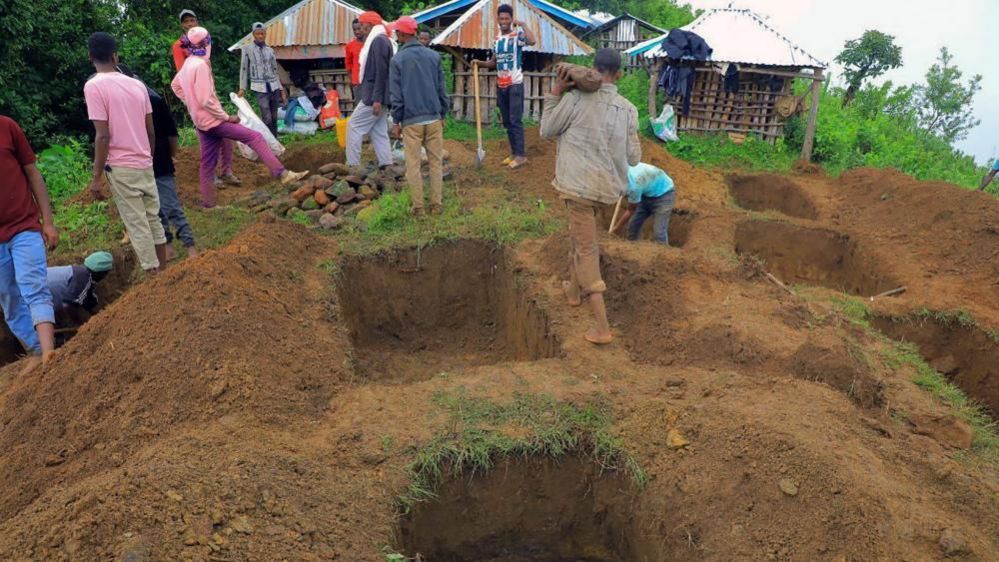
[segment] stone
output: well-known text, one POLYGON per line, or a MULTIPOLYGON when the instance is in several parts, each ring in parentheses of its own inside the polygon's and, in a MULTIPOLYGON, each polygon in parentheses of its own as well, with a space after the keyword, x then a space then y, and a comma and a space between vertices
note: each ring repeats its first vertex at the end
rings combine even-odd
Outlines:
POLYGON ((951 557, 966 556, 972 552, 966 541, 961 535, 952 529, 944 529, 938 542, 939 547, 946 557, 951 557))
POLYGON ((324 213, 319 219, 319 224, 322 229, 327 230, 334 230, 340 228, 342 225, 342 219, 330 213, 324 213))
POLYGON ((377 214, 379 209, 378 209, 377 205, 373 205, 365 207, 363 207, 359 204, 358 206, 360 209, 357 214, 357 220, 363 223, 368 224, 374 219, 377 214))
POLYGON ((177 502, 181 502, 183 500, 183 496, 177 492, 173 490, 169 490, 165 493, 166 497, 173 501, 177 502))
POLYGON ((291 196, 297 202, 301 203, 312 197, 316 189, 307 184, 292 193, 291 196))
POLYGON ((324 210, 328 213, 336 213, 339 207, 339 204, 334 201, 330 203, 326 206, 324 210))
POLYGON ((317 190, 324 190, 332 186, 336 183, 332 180, 323 176, 315 175, 309 179, 309 183, 314 186, 315 186, 317 190))
POLYGON ((383 178, 380 172, 376 172, 368 175, 365 179, 367 185, 376 188, 380 188, 383 182, 383 178))
POLYGON ((969 424, 952 416, 946 415, 920 414, 911 414, 908 420, 913 427, 913 433, 928 436, 945 446, 957 449, 965 450, 971 448, 973 439, 973 430, 969 424))
POLYGON ((324 175, 328 175, 343 176, 351 174, 351 168, 345 164, 333 162, 335 163, 329 163, 319 168, 319 172, 324 175))
POLYGON ((318 170, 319 174, 329 174, 335 171, 337 164, 335 163, 328 163, 319 167, 318 170))
POLYGON ((318 203, 320 207, 325 207, 330 204, 331 200, 329 196, 325 192, 321 190, 317 190, 314 195, 314 200, 318 203))
POLYGON ((351 175, 343 178, 348 184, 353 186, 358 187, 365 184, 365 179, 363 175, 351 175))
POLYGON ((798 487, 795 482, 788 478, 784 478, 779 481, 778 485, 781 491, 785 494, 792 497, 796 496, 798 493, 798 487))
POLYGON ((671 449, 677 450, 689 446, 690 442, 684 438, 680 431, 676 428, 672 428, 667 431, 667 446, 671 449))
POLYGON ((373 187, 367 185, 360 187, 360 194, 367 200, 372 200, 377 199, 380 195, 379 191, 373 187))
POLYGON ((343 192, 343 194, 338 196, 336 200, 337 203, 342 206, 351 203, 357 199, 357 193, 352 188, 343 192))
POLYGON ((314 210, 304 211, 305 216, 309 218, 312 223, 317 223, 322 215, 326 212, 320 209, 316 209, 314 210))
POLYGON ((306 211, 317 210, 320 206, 318 202, 313 198, 308 198, 302 202, 302 209, 306 211))
POLYGON ((290 209, 297 206, 298 202, 290 197, 276 200, 272 208, 275 214, 279 216, 285 215, 288 211, 290 209))
POLYGON ((353 191, 352 187, 344 181, 338 181, 324 191, 332 198, 336 198, 340 196, 349 191, 353 191))
POLYGON ((268 203, 272 198, 271 194, 266 191, 260 190, 253 193, 249 199, 247 203, 249 207, 254 207, 268 203))
POLYGON ((224 379, 220 379, 213 382, 210 386, 210 395, 213 400, 217 400, 219 398, 224 394, 228 387, 228 382, 224 379))
POLYGON ((384 175, 392 178, 398 180, 404 177, 406 172, 405 167, 400 165, 393 165, 388 167, 384 171, 384 175))

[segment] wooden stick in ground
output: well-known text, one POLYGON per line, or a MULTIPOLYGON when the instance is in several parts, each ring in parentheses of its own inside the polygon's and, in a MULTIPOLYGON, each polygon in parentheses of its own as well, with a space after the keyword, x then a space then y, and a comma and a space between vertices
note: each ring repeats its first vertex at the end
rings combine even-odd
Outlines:
POLYGON ((615 210, 608 230, 608 234, 613 233, 615 225, 616 225, 619 214, 624 197, 622 196, 618 201, 615 207, 615 210))
POLYGON ((773 275, 768 272, 763 272, 766 278, 777 286, 790 294, 795 295, 794 291, 787 286, 783 283, 777 278, 773 275))
POLYGON ((905 293, 907 290, 907 286, 902 286, 879 294, 871 297, 870 300, 873 301, 878 298, 882 298, 896 296, 905 293))

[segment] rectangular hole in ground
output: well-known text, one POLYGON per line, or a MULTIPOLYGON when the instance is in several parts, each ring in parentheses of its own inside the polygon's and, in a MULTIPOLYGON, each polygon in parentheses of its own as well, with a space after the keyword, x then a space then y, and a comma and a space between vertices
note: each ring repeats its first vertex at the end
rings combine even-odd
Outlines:
POLYGON ((900 285, 895 278, 884 270, 882 264, 874 257, 863 252, 862 247, 845 235, 830 230, 801 227, 793 224, 773 221, 749 220, 738 224, 735 235, 735 252, 741 255, 754 255, 764 262, 766 270, 787 283, 817 285, 859 296, 872 296, 896 288, 900 285))
POLYGON ((730 192, 738 205, 744 209, 762 212, 772 210, 790 216, 808 219, 818 219, 818 214, 815 204, 802 190, 799 186, 787 178, 775 175, 765 174, 763 175, 744 175, 730 176, 726 178, 730 192))
MULTIPOLYGON (((688 243, 696 218, 696 213, 686 209, 674 208, 668 226, 668 233, 669 245, 673 247, 683 247, 688 243)), ((597 224, 605 233, 610 227, 614 212, 615 205, 604 205, 599 208, 597 224)), ((652 240, 654 217, 650 217, 643 226, 639 240, 652 240)), ((626 238, 628 225, 624 225, 619 234, 626 238)), ((626 207, 626 203, 623 203, 621 213, 626 207)))
POLYGON ((395 250, 370 257, 349 259, 344 265, 337 290, 341 316, 349 330, 354 347, 355 366, 359 374, 372 380, 403 383, 427 379, 439 373, 459 371, 464 368, 510 361, 531 361, 555 356, 560 353, 560 343, 550 328, 547 315, 519 286, 502 248, 483 242, 464 240, 418 249, 395 250))

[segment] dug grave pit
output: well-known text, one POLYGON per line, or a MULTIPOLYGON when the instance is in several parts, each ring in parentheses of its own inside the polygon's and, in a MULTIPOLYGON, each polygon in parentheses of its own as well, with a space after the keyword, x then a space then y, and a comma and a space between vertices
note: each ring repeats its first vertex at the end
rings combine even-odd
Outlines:
POLYGON ((858 296, 873 296, 896 288, 900 285, 892 275, 884 271, 882 265, 875 257, 865 253, 861 245, 843 234, 828 230, 804 227, 784 222, 761 220, 748 220, 738 223, 735 234, 735 252, 740 255, 753 255, 762 260, 765 270, 786 283, 816 285, 858 296))
POLYGON ((626 475, 604 469, 590 458, 569 457, 561 459, 506 458, 485 473, 458 475, 443 483, 434 501, 418 503, 399 521, 398 549, 411 559, 433 562, 626 562, 659 559, 656 545, 642 534, 643 512, 634 508, 638 489, 626 475))
POLYGON ((906 316, 878 316, 873 319, 874 327, 895 340, 914 344, 923 358, 931 367, 945 376, 962 390, 974 401, 984 406, 992 416, 999 415, 999 364, 996 360, 999 355, 999 345, 993 336, 978 326, 962 322, 944 315, 933 317, 925 315, 906 316))
POLYGON ((352 337, 355 372, 371 381, 405 383, 428 379, 440 373, 460 371, 465 368, 511 361, 532 361, 560 355, 560 343, 550 327, 547 315, 521 288, 504 249, 484 242, 464 240, 420 248, 389 251, 375 256, 347 259, 337 288, 340 317, 352 337))
POLYGON ((763 174, 765 175, 738 175, 728 176, 726 180, 729 190, 739 207, 749 210, 762 212, 769 211, 776 211, 789 216, 813 220, 818 218, 818 213, 814 202, 792 180, 780 176, 763 174))

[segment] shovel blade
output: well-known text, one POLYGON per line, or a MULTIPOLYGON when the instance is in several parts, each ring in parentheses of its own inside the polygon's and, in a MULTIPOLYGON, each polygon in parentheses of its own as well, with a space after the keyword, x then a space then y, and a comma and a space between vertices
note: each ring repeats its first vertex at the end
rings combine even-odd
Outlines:
POLYGON ((478 148, 476 155, 476 166, 481 167, 484 163, 486 157, 486 153, 484 149, 478 148))

